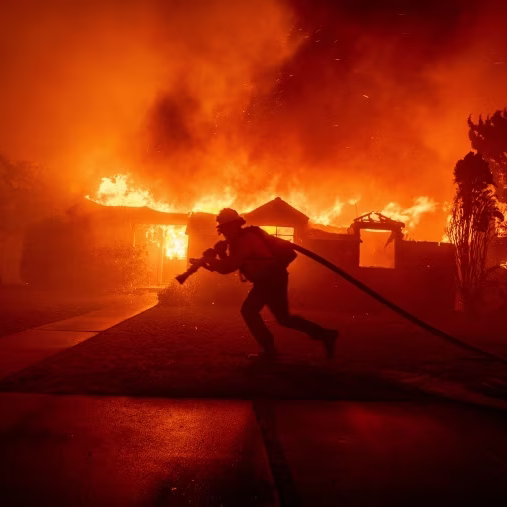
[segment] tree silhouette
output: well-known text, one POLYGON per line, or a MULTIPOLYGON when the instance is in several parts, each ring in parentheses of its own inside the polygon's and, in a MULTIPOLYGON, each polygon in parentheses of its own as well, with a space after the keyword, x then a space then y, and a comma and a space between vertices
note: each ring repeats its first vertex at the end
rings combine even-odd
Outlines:
POLYGON ((454 170, 454 181, 457 186, 451 211, 451 218, 446 232, 450 240, 456 247, 456 256, 458 284, 465 312, 473 312, 482 285, 486 275, 486 261, 489 244, 496 234, 497 221, 503 221, 503 217, 498 208, 493 185, 494 181, 488 162, 484 160, 480 153, 469 152, 463 159, 458 161, 454 170))
POLYGON ((469 136, 473 148, 483 156, 489 163, 494 176, 497 187, 498 198, 503 202, 507 202, 507 109, 496 111, 492 116, 488 116, 484 121, 481 115, 476 125, 474 124, 470 117, 468 118, 469 132, 469 136))
POLYGON ((22 231, 30 224, 57 210, 55 202, 53 189, 46 169, 39 165, 29 162, 12 162, 0 154, 0 241, 10 234, 16 231, 22 231))

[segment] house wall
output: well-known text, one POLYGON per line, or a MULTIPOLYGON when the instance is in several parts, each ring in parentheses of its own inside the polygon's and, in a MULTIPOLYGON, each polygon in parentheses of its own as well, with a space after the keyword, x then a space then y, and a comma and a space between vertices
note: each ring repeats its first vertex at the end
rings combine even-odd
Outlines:
MULTIPOLYGON (((311 238, 300 233, 302 246, 320 255, 331 262, 343 268, 364 283, 401 306, 418 314, 423 314, 428 311, 453 310, 455 300, 454 255, 452 246, 429 242, 416 242, 396 241, 396 268, 359 268, 359 252, 360 244, 356 235, 345 235, 341 238, 327 239, 311 238)), ((290 280, 290 297, 295 305, 319 308, 330 310, 359 312, 380 310, 382 307, 370 297, 314 261, 299 253, 298 258, 289 266, 290 280)), ((222 276, 212 273, 198 272, 194 279, 199 296, 217 302, 227 302, 239 306, 251 284, 239 284, 239 279, 236 275, 222 276)), ((200 257, 203 251, 213 245, 219 238, 205 229, 191 231, 189 237, 189 256, 200 257)))
POLYGON ((344 239, 336 240, 303 238, 302 242, 302 246, 314 252, 332 262, 340 266, 349 267, 355 267, 359 266, 359 252, 360 244, 356 237, 352 235, 343 235, 344 239))
MULTIPOLYGON (((455 300, 454 257, 452 247, 440 247, 435 243, 430 244, 423 242, 397 242, 398 265, 395 269, 358 267, 358 244, 339 241, 305 241, 304 246, 329 260, 384 296, 405 308, 419 314, 423 314, 428 311, 448 311, 454 308, 455 300)), ((356 312, 381 310, 382 306, 370 297, 314 261, 300 255, 290 268, 291 278, 292 298, 295 304, 322 308, 356 312)))

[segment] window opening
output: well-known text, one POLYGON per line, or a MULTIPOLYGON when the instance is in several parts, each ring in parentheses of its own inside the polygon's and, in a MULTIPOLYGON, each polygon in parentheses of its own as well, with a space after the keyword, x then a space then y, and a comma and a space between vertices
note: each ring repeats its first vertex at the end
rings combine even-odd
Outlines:
POLYGON ((285 240, 289 241, 294 242, 294 227, 276 226, 260 226, 260 228, 267 232, 267 233, 285 240))
POLYGON ((391 236, 391 231, 372 230, 368 229, 361 229, 360 255, 359 264, 362 267, 372 267, 395 268, 395 241, 387 242, 391 236))

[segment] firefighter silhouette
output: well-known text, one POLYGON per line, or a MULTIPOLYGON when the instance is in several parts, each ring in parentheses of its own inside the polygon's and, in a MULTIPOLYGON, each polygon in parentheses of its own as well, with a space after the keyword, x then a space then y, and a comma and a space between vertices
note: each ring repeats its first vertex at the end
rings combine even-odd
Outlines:
POLYGON ((259 356, 269 358, 276 357, 277 353, 273 336, 261 317, 260 312, 264 306, 268 307, 280 325, 303 332, 312 339, 322 341, 327 357, 332 358, 338 331, 325 328, 300 316, 289 313, 287 266, 296 258, 296 254, 289 243, 268 234, 258 227, 253 226, 243 227, 246 222, 236 211, 230 208, 221 209, 217 217, 217 231, 226 238, 204 253, 204 268, 226 275, 239 269, 240 276, 251 282, 253 286, 241 308, 241 313, 249 329, 261 348, 259 356))

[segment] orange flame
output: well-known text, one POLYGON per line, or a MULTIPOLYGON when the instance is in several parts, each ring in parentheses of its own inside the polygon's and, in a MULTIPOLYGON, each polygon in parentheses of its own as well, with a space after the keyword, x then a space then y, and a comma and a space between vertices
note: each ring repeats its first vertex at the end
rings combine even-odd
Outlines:
POLYGON ((146 231, 146 238, 148 242, 154 244, 160 248, 163 248, 165 256, 170 259, 185 259, 187 255, 188 239, 185 226, 165 225, 160 225, 158 224, 149 226, 146 231))
POLYGON ((433 212, 436 210, 437 204, 433 199, 427 196, 421 196, 414 199, 414 205, 408 208, 404 209, 398 204, 393 202, 388 203, 381 213, 392 219, 404 222, 407 228, 412 228, 420 222, 421 217, 424 213, 433 212))
MULTIPOLYGON (((103 178, 95 197, 86 196, 89 200, 108 206, 124 206, 139 207, 146 206, 158 211, 187 213, 189 209, 184 209, 155 199, 149 190, 137 187, 132 184, 127 174, 118 174, 111 178, 103 178)), ((361 199, 360 195, 344 201, 336 197, 332 206, 323 207, 309 200, 303 192, 292 190, 281 197, 293 206, 309 216, 311 224, 320 225, 349 226, 338 222, 344 206, 357 206, 361 199)), ((421 196, 414 199, 414 204, 406 209, 396 202, 389 202, 381 212, 392 219, 403 221, 408 229, 413 228, 418 224, 425 213, 436 212, 437 204, 431 197, 421 196)), ((226 186, 221 195, 207 195, 194 202, 189 211, 215 213, 225 207, 237 207, 241 200, 233 188, 226 186)), ((183 230, 174 226, 159 226, 166 227, 164 234, 168 242, 165 247, 168 257, 175 258, 181 258, 186 250, 186 237, 183 230)), ((239 206, 242 212, 249 211, 276 197, 275 193, 267 191, 254 196, 248 196, 248 206, 239 206)))
POLYGON ((174 226, 168 225, 163 227, 165 228, 165 255, 170 259, 185 259, 187 255, 188 241, 188 237, 186 234, 186 226, 174 226))
POLYGON ((118 174, 111 178, 102 178, 100 185, 95 197, 86 196, 86 198, 103 205, 110 206, 142 207, 145 206, 158 211, 167 212, 175 212, 175 209, 167 203, 156 201, 148 190, 133 187, 129 182, 129 176, 124 174, 118 174))

